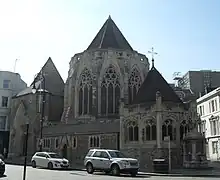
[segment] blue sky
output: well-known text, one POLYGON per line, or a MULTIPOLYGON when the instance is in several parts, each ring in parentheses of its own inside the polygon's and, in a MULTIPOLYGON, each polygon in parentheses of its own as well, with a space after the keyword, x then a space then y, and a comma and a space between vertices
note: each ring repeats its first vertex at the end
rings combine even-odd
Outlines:
POLYGON ((220 0, 186 0, 182 1, 178 0, 110 0, 58 0, 2 0, 0 3, 0 55, 1 65, 0 70, 6 70, 13 71, 15 59, 19 59, 17 63, 16 70, 28 84, 33 80, 34 76, 40 69, 50 56, 54 62, 64 80, 66 80, 68 71, 70 58, 76 53, 84 51, 88 46, 96 34, 108 17, 110 15, 131 45, 137 51, 145 54, 149 57, 148 51, 153 46, 158 54, 155 58, 155 66, 169 82, 172 82, 173 73, 178 72, 185 73, 189 70, 209 69, 218 70, 220 66, 218 51, 220 51, 220 0))

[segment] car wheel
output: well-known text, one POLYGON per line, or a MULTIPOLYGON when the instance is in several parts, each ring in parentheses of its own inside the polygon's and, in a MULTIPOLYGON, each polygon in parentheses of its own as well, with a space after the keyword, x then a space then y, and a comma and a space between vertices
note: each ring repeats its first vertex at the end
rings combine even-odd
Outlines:
POLYGON ((52 170, 53 169, 53 165, 50 161, 48 164, 48 169, 52 170))
POLYGON ((130 173, 132 177, 135 177, 136 176, 138 172, 132 172, 130 173))
POLYGON ((92 174, 93 174, 94 170, 93 165, 91 163, 87 163, 86 167, 87 173, 92 174))
POLYGON ((36 168, 36 163, 33 159, 32 163, 32 167, 35 168, 36 168))
POLYGON ((112 175, 117 176, 121 175, 120 174, 120 169, 118 165, 117 164, 113 164, 111 168, 112 175))

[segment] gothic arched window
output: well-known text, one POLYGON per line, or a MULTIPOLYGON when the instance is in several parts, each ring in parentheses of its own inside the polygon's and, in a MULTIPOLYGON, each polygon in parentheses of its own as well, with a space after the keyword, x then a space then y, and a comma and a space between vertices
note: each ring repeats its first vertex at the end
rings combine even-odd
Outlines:
POLYGON ((146 124, 145 128, 143 130, 143 137, 144 135, 143 140, 145 141, 156 140, 156 124, 152 121, 147 121, 146 124))
POLYGON ((183 120, 180 125, 180 140, 182 140, 187 133, 188 131, 189 133, 189 126, 187 122, 185 121, 187 120, 183 120))
POLYGON ((139 130, 138 126, 135 122, 132 122, 128 123, 128 127, 127 125, 128 131, 128 135, 129 139, 127 140, 132 141, 138 141, 139 139, 139 130))
POLYGON ((131 103, 134 99, 141 85, 141 79, 139 71, 135 68, 134 68, 130 75, 128 85, 128 91, 129 103, 131 103))
POLYGON ((110 66, 106 71, 104 75, 103 79, 101 83, 101 114, 106 114, 104 115, 110 114, 119 113, 119 107, 120 93, 120 89, 119 76, 116 72, 113 66, 110 66))
POLYGON ((93 113, 92 112, 92 76, 89 70, 87 69, 86 69, 81 73, 79 83, 79 94, 78 98, 79 108, 79 115, 84 115, 93 113))
POLYGON ((89 139, 89 147, 92 148, 99 148, 100 146, 100 136, 90 136, 89 139))
POLYGON ((169 136, 170 138, 170 140, 175 140, 176 138, 176 130, 175 125, 174 125, 172 120, 165 120, 162 126, 162 137, 164 141, 164 137, 169 136))

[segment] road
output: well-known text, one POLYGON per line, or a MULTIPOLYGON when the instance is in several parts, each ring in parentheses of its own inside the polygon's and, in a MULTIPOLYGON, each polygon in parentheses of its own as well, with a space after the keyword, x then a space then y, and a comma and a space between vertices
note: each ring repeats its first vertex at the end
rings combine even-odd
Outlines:
MULTIPOLYGON (((97 173, 92 175, 90 175, 83 171, 64 171, 52 170, 42 169, 27 167, 27 175, 26 180, 63 180, 61 179, 70 180, 102 180, 103 178, 106 180, 120 179, 123 180, 135 179, 140 180, 138 179, 155 180, 192 180, 192 179, 196 180, 200 180, 207 179, 207 178, 177 177, 168 177, 148 176, 140 176, 133 178, 129 176, 124 176, 116 177, 108 175, 105 175, 101 173, 97 173)), ((24 180, 22 179, 23 173, 23 166, 6 165, 6 169, 5 176, 0 178, 0 180, 24 180)))

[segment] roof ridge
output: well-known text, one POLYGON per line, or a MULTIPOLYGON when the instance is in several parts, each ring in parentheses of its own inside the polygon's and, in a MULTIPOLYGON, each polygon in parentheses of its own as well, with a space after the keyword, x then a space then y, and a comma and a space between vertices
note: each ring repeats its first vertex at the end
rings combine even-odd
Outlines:
POLYGON ((107 27, 109 23, 109 19, 111 18, 108 18, 106 22, 105 29, 103 33, 99 47, 100 49, 102 47, 103 41, 106 33, 107 27))

